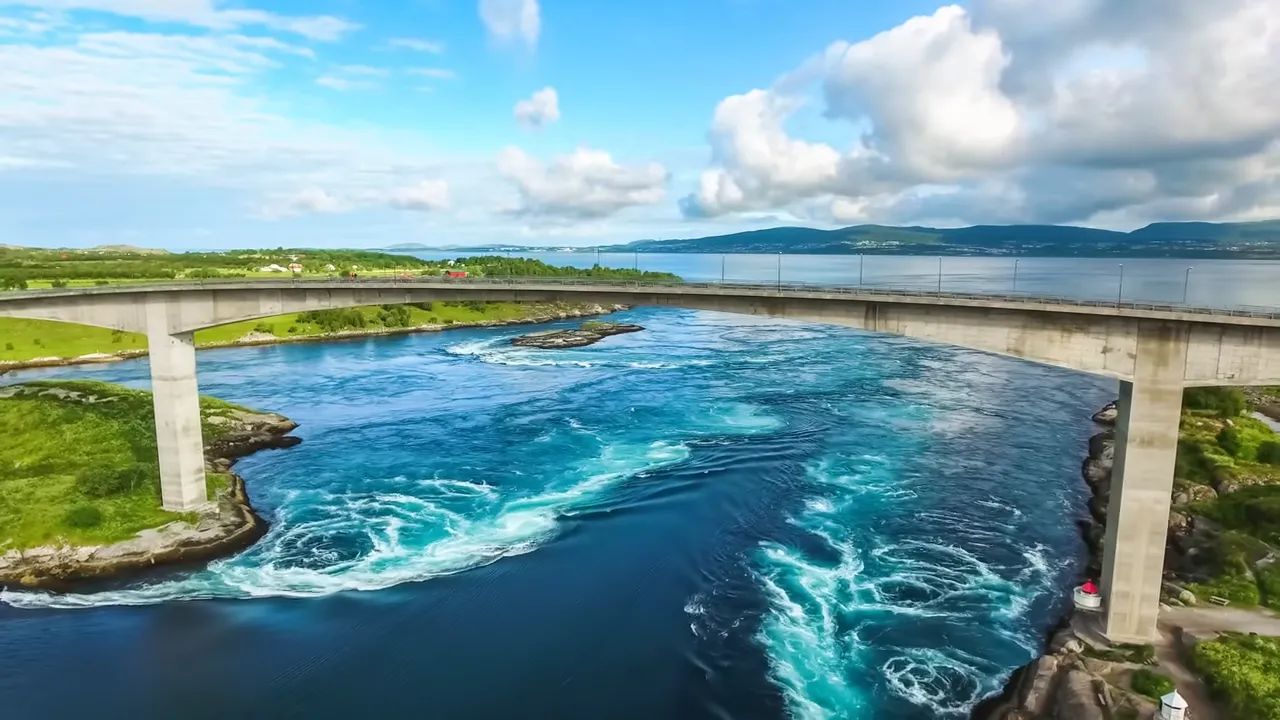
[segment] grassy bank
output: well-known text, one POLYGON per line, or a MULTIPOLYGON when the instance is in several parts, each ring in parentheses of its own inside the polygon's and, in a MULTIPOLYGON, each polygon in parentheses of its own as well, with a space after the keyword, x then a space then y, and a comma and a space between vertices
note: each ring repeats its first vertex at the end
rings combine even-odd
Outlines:
MULTIPOLYGON (((1189 500, 1174 509, 1182 514, 1207 518, 1220 528, 1203 561, 1210 576, 1188 588, 1199 597, 1218 596, 1242 607, 1262 605, 1280 610, 1280 568, 1266 561, 1280 546, 1280 436, 1263 422, 1247 415, 1255 408, 1238 388, 1189 389, 1185 397, 1176 473, 1177 495, 1189 500)), ((1259 391, 1262 398, 1280 397, 1280 390, 1259 391)))
MULTIPOLYGON (((93 381, 51 381, 22 384, 13 396, 0 398, 0 511, 0 551, 61 543, 77 545, 103 544, 128 539, 141 530, 189 517, 161 510, 158 464, 151 393, 93 381)), ((200 400, 204 420, 244 409, 206 396, 200 400)), ((226 475, 209 474, 210 497, 229 482, 226 475)), ((223 431, 216 423, 204 422, 205 443, 218 439, 223 431)))
MULTIPOLYGON (((546 303, 532 304, 459 302, 380 306, 291 314, 231 324, 196 332, 196 345, 207 346, 232 343, 252 333, 261 338, 294 339, 348 331, 365 331, 374 332, 431 325, 445 326, 529 320, 582 309, 579 305, 546 303)), ((0 318, 0 361, 18 362, 47 357, 72 358, 95 353, 111 353, 147 349, 146 339, 143 335, 57 322, 0 318)))

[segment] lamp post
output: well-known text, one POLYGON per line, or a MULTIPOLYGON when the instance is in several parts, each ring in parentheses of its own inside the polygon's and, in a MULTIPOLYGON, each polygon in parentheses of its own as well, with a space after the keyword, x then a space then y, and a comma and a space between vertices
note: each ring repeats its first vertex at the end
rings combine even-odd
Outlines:
POLYGON ((1017 286, 1018 272, 1020 259, 1015 259, 1013 274, 1013 285, 1012 290, 1015 294, 1017 291, 1017 286))
POLYGON ((782 259, 782 254, 781 252, 778 253, 777 270, 777 289, 780 294, 781 291, 781 281, 782 259))
POLYGON ((1186 270, 1184 278, 1184 288, 1183 299, 1182 301, 1184 305, 1188 303, 1189 277, 1191 272, 1194 268, 1189 266, 1186 270))
POLYGON ((600 249, 597 247, 595 250, 595 264, 598 268, 600 265, 600 249))
POLYGON ((938 259, 938 265, 937 288, 937 293, 941 294, 942 284, 942 266, 943 260, 941 256, 938 259))
POLYGON ((721 285, 725 285, 725 274, 726 256, 722 254, 722 264, 721 281, 721 285))
POLYGON ((859 287, 863 286, 863 274, 865 258, 864 254, 859 254, 859 287))
POLYGON ((1124 275, 1123 264, 1119 264, 1119 287, 1118 292, 1117 305, 1120 305, 1122 303, 1123 293, 1123 285, 1124 275))

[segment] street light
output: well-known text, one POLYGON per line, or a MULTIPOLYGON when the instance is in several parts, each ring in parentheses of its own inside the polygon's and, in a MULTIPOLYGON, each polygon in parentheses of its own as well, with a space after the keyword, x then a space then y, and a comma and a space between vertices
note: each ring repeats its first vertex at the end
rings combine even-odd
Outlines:
POLYGON ((725 283, 725 274, 726 256, 722 254, 722 263, 721 284, 724 285, 725 283))
POLYGON ((635 251, 634 256, 633 270, 638 272, 638 251, 635 251))
POLYGON ((859 287, 863 286, 863 275, 865 256, 861 253, 859 256, 859 287))
POLYGON ((1017 291, 1017 287, 1018 271, 1020 259, 1015 259, 1013 274, 1013 285, 1012 290, 1015 294, 1017 291))
POLYGON ((782 259, 782 254, 781 252, 778 253, 777 270, 777 289, 780 294, 781 291, 781 281, 782 259))
POLYGON ((1183 305, 1187 304, 1188 300, 1189 278, 1191 272, 1194 268, 1189 266, 1186 270, 1184 278, 1184 282, 1183 305))
POLYGON ((1123 293, 1123 285, 1124 275, 1123 264, 1119 264, 1119 288, 1118 292, 1117 305, 1120 305, 1122 303, 1123 293))
POLYGON ((942 266, 943 260, 941 256, 938 259, 938 268, 937 287, 937 291, 940 295, 942 287, 942 266))

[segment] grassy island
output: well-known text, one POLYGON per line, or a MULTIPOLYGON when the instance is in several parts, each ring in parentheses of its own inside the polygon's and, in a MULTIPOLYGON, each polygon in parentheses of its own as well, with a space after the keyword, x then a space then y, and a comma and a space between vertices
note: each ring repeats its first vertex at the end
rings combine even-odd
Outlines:
MULTIPOLYGON (((0 552, 57 544, 100 545, 132 538, 138 531, 193 517, 161 510, 158 464, 151 393, 93 381, 44 381, 0 388, 0 504, 0 552)), ((237 429, 230 419, 254 412, 210 397, 200 398, 206 445, 237 429)), ((231 480, 227 473, 209 472, 210 499, 231 480)))

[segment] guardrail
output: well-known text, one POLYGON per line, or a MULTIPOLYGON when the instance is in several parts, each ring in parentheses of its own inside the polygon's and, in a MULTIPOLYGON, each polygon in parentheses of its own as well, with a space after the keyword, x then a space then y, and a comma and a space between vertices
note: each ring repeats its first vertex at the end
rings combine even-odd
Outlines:
POLYGON ((640 280, 586 277, 480 277, 450 278, 414 276, 409 277, 307 278, 270 279, 260 278, 224 278, 158 283, 124 283, 78 288, 56 288, 0 292, 0 299, 51 296, 109 294, 124 291, 143 291, 152 292, 206 287, 213 288, 240 285, 286 285, 292 287, 347 285, 400 285, 417 287, 496 286, 584 286, 629 289, 713 289, 721 291, 739 291, 761 296, 782 297, 804 294, 844 295, 874 298, 925 298, 988 301, 1078 307, 1092 307, 1280 320, 1280 308, 1260 307, 1218 308, 1176 304, 1097 300, 1028 293, 991 293, 937 292, 872 285, 853 286, 798 282, 759 283, 741 282, 699 282, 640 280))

